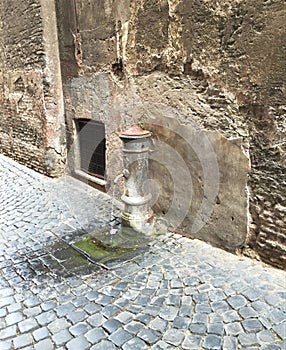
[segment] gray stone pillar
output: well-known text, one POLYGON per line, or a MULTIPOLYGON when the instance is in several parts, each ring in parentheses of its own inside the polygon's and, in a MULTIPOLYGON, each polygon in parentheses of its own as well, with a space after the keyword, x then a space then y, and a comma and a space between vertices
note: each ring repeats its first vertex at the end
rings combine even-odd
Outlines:
POLYGON ((152 198, 151 193, 146 193, 146 189, 144 185, 148 179, 148 165, 149 139, 152 134, 148 131, 144 130, 137 126, 133 126, 119 135, 119 136, 123 142, 123 155, 124 169, 123 173, 126 179, 125 184, 124 193, 121 198, 124 204, 124 209, 121 216, 123 229, 124 227, 130 227, 137 231, 145 234, 146 235, 151 235, 154 227, 154 215, 149 205, 152 198))

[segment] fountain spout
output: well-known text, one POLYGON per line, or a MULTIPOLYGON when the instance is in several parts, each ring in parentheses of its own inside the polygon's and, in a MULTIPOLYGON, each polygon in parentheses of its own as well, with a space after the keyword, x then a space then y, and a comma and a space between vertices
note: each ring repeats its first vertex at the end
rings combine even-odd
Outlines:
POLYGON ((124 193, 121 198, 124 204, 124 209, 121 215, 122 225, 133 229, 138 232, 148 235, 152 234, 154 226, 154 215, 149 204, 152 198, 151 194, 146 192, 144 186, 148 178, 148 167, 149 139, 152 134, 148 131, 144 130, 137 126, 134 126, 118 135, 123 142, 123 160, 125 169, 122 174, 119 175, 114 179, 118 181, 123 175, 125 179, 124 193))
POLYGON ((114 180, 114 182, 113 180, 114 184, 117 184, 120 179, 124 177, 124 176, 122 172, 121 174, 117 175, 114 180))
POLYGON ((129 171, 126 169, 124 169, 122 173, 116 176, 113 182, 115 183, 113 184, 117 184, 120 179, 123 178, 127 179, 129 175, 129 171))

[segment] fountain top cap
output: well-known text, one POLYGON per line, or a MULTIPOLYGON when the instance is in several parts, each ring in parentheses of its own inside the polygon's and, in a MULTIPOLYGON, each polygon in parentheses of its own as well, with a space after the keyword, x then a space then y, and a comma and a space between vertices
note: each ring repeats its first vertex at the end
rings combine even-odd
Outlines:
POLYGON ((126 130, 120 133, 122 134, 118 135, 123 138, 127 137, 128 138, 136 138, 147 137, 151 136, 151 132, 146 130, 144 130, 140 127, 136 125, 134 125, 132 126, 126 130))

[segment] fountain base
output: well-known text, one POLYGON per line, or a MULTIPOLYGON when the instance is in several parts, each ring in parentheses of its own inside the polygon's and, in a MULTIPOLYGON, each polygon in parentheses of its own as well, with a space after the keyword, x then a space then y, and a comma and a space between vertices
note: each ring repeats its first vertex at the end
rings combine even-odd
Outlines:
POLYGON ((127 230, 125 231, 132 230, 135 234, 139 234, 141 235, 150 237, 153 233, 154 229, 154 216, 152 211, 150 210, 146 210, 148 211, 135 213, 123 212, 121 216, 122 226, 122 230, 127 230))
POLYGON ((73 243, 74 248, 79 251, 91 260, 91 261, 105 263, 108 261, 120 258, 146 246, 149 241, 145 236, 134 230, 128 227, 121 227, 121 225, 117 228, 105 227, 98 231, 89 233, 89 234, 73 243))
POLYGON ((73 243, 73 247, 93 261, 106 263, 105 262, 126 256, 133 252, 136 252, 137 250, 146 249, 148 245, 156 236, 164 234, 167 232, 167 227, 157 220, 156 223, 155 228, 152 227, 152 238, 141 232, 123 224, 119 223, 116 219, 112 226, 110 225, 102 228, 94 232, 91 232, 73 243))
POLYGON ((140 232, 135 230, 132 227, 121 224, 116 227, 109 228, 109 227, 104 228, 99 231, 89 234, 95 242, 100 242, 101 245, 108 249, 114 249, 119 248, 128 249, 132 249, 144 246, 149 240, 145 235, 140 232))

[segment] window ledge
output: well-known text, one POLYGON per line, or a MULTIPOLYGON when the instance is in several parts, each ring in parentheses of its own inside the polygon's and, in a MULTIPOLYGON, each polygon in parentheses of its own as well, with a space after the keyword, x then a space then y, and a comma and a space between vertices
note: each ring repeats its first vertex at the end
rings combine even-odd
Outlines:
POLYGON ((77 170, 79 169, 75 170, 75 174, 86 179, 87 180, 91 181, 101 186, 105 186, 107 183, 107 181, 94 176, 88 174, 81 170, 77 170))

